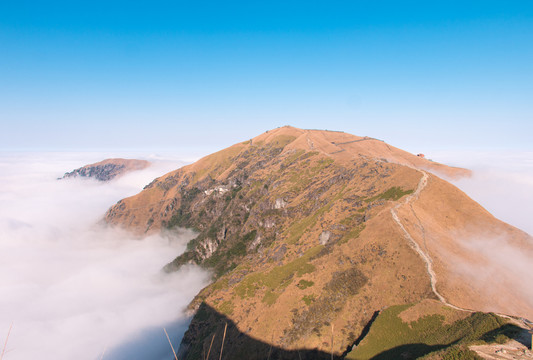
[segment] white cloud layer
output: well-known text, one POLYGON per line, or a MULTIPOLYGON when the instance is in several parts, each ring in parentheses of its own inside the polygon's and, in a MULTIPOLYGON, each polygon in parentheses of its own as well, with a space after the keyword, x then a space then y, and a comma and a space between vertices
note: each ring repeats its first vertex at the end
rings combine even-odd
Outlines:
POLYGON ((448 152, 436 153, 432 155, 433 159, 446 164, 468 168, 473 171, 473 176, 468 179, 463 179, 452 182, 495 216, 500 219, 533 235, 533 152, 521 151, 523 152, 500 151, 482 152, 468 151, 464 152, 448 152))
POLYGON ((170 275, 159 272, 162 266, 183 251, 192 234, 186 232, 169 236, 153 236, 140 240, 121 230, 95 226, 110 205, 122 198, 136 193, 154 178, 180 166, 180 162, 156 160, 153 166, 143 171, 131 173, 107 184, 85 179, 55 180, 67 171, 104 158, 103 154, 51 154, 13 153, 0 156, 0 343, 4 341, 11 323, 13 324, 5 356, 5 360, 17 360, 37 358, 66 359, 99 359, 105 350, 104 359, 168 359, 171 352, 162 328, 166 326, 176 343, 189 321, 181 314, 184 308, 208 280, 208 273, 192 266, 170 275))
MULTIPOLYGON (((533 153, 504 151, 478 152, 449 152, 432 155, 436 161, 452 165, 468 168, 473 171, 472 177, 458 180, 452 182, 496 217, 532 235, 533 231, 533 153)), ((481 233, 474 237, 458 239, 458 243, 471 254, 475 254, 476 262, 456 257, 450 253, 447 259, 454 271, 463 276, 484 294, 486 299, 493 299, 491 306, 503 306, 515 315, 530 317, 531 311, 523 308, 523 303, 533 307, 533 292, 528 285, 533 281, 533 264, 531 260, 531 247, 521 247, 501 234, 489 233, 481 233)))

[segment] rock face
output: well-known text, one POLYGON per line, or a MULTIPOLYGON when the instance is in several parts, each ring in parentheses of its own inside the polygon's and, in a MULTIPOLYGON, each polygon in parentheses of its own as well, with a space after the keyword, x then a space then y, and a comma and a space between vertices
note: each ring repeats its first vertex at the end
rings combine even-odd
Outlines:
MULTIPOLYGON (((525 253, 533 254, 530 236, 496 219, 462 192, 436 175, 469 176, 469 170, 448 167, 408 153, 375 139, 336 132, 300 129, 283 127, 223 150, 156 179, 137 195, 120 201, 106 212, 105 221, 141 233, 148 233, 175 226, 197 229, 199 236, 188 244, 188 250, 164 268, 171 272, 184 264, 193 263, 214 270, 213 283, 202 291, 190 305, 190 310, 210 309, 197 312, 183 341, 181 358, 198 359, 208 346, 214 331, 229 321, 234 329, 227 334, 225 347, 244 350, 250 360, 267 358, 263 351, 255 354, 252 348, 269 344, 286 358, 299 358, 301 349, 313 349, 318 354, 340 356, 357 340, 380 310, 394 305, 411 304, 432 299, 470 309, 499 312, 533 318, 533 310, 527 299, 510 291, 500 291, 496 301, 482 285, 464 272, 458 262, 466 261, 481 268, 489 265, 490 259, 480 258, 468 242, 482 234, 497 233, 525 253)), ((223 358, 239 358, 234 353, 223 358)))
POLYGON ((114 179, 115 177, 123 175, 128 172, 144 169, 150 165, 150 162, 143 160, 114 158, 112 159, 106 159, 98 163, 90 164, 74 170, 65 174, 62 179, 77 177, 93 178, 100 181, 108 181, 114 179))

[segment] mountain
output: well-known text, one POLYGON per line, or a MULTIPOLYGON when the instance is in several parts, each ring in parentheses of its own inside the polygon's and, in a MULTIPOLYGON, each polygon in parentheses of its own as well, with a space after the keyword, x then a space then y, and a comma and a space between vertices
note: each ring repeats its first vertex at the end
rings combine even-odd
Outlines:
MULTIPOLYGON (((274 351, 279 358, 325 358, 357 355, 348 352, 353 344, 365 345, 377 330, 371 324, 387 323, 379 318, 402 315, 410 307, 415 308, 419 319, 438 317, 436 334, 446 326, 467 328, 480 323, 489 332, 505 327, 502 323, 477 312, 492 312, 533 318, 533 310, 527 288, 508 288, 519 283, 515 274, 494 268, 492 259, 478 251, 478 247, 500 241, 526 255, 533 254, 533 239, 527 234, 495 218, 465 194, 439 176, 453 177, 470 176, 469 170, 445 166, 403 151, 376 139, 337 132, 281 127, 230 147, 156 179, 137 195, 122 200, 108 210, 104 221, 143 234, 175 227, 194 228, 199 236, 188 244, 187 251, 165 266, 165 271, 172 271, 191 262, 213 270, 213 283, 202 291, 189 306, 195 315, 181 345, 181 358, 196 359, 208 348, 213 335, 218 332, 218 342, 225 324, 229 324, 224 358, 265 359, 265 350, 274 351), (448 310, 438 310, 426 304, 432 300, 448 310), (481 282, 479 273, 491 274, 496 269, 496 274, 481 282)), ((415 354, 440 350, 431 347, 416 349, 415 354)), ((460 342, 450 335, 449 345, 460 342)))
POLYGON ((92 164, 86 165, 65 174, 62 179, 77 177, 93 178, 100 181, 108 181, 132 171, 141 170, 151 165, 150 162, 145 160, 114 158, 113 158, 112 159, 108 159, 92 164))

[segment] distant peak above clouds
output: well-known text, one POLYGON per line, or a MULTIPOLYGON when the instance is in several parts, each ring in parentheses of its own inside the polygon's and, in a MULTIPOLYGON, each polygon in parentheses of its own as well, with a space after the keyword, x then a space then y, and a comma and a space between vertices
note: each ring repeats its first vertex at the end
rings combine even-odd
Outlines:
POLYGON ((109 181, 118 176, 121 176, 131 171, 142 170, 151 165, 150 161, 134 159, 112 158, 95 163, 90 164, 66 173, 61 179, 76 177, 93 178, 100 181, 109 181))

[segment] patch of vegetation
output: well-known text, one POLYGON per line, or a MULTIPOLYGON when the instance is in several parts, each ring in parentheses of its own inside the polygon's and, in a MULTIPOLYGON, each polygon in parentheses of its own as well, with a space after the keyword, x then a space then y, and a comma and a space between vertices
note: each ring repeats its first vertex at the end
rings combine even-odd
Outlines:
POLYGON ((253 230, 243 236, 242 241, 242 242, 247 243, 255 239, 257 232, 256 230, 253 230))
POLYGON ((340 222, 342 225, 351 226, 354 224, 359 224, 364 221, 364 216, 360 214, 354 214, 350 216, 341 220, 340 222))
POLYGON ((326 157, 317 161, 316 165, 311 168, 311 172, 314 174, 315 174, 323 170, 334 162, 334 159, 327 157, 326 157))
POLYGON ((218 308, 217 310, 221 313, 225 315, 230 315, 233 313, 234 309, 234 305, 231 301, 227 300, 229 301, 224 301, 218 308))
POLYGON ((507 324, 502 327, 496 330, 487 333, 481 338, 484 342, 491 343, 497 343, 501 344, 505 343, 511 339, 516 337, 520 331, 517 327, 511 324, 507 324))
POLYGON ((236 186, 238 187, 233 188, 231 192, 231 198, 234 199, 238 193, 238 192, 242 190, 242 187, 240 186, 236 186))
POLYGON ((181 227, 187 227, 187 223, 188 224, 191 217, 191 213, 186 209, 183 208, 185 207, 180 207, 166 224, 166 227, 170 229, 178 226, 181 227))
POLYGON ((226 278, 222 278, 224 279, 220 279, 214 283, 210 286, 211 290, 214 291, 227 288, 228 286, 228 279, 226 278))
POLYGON ((293 154, 289 155, 286 159, 284 159, 280 166, 280 169, 284 170, 283 169, 297 162, 300 166, 300 169, 305 168, 307 168, 310 161, 303 161, 309 159, 314 156, 318 155, 319 153, 315 151, 311 152, 307 152, 303 150, 295 150, 297 151, 293 154))
POLYGON ((247 249, 248 244, 255 238, 257 234, 257 230, 253 230, 251 231, 245 235, 227 251, 227 257, 230 258, 238 257, 246 255, 247 249))
POLYGON ((351 268, 344 271, 335 272, 329 282, 325 285, 320 297, 312 300, 308 303, 303 299, 309 307, 308 309, 299 314, 295 314, 293 321, 293 327, 288 331, 286 335, 289 342, 294 342, 303 336, 308 335, 314 331, 319 333, 321 328, 328 325, 334 317, 334 314, 342 310, 347 300, 352 296, 356 295, 363 286, 368 282, 368 278, 357 268, 351 268))
MULTIPOLYGON (((267 273, 256 273, 250 274, 243 279, 239 285, 235 288, 235 292, 242 298, 247 298, 255 296, 255 292, 262 287, 266 287, 267 291, 274 292, 279 288, 283 288, 289 285, 292 281, 293 277, 303 275, 315 271, 315 266, 309 263, 312 258, 322 250, 323 246, 319 245, 308 250, 300 257, 282 266, 276 267, 267 273)), ((268 299, 272 299, 272 295, 269 295, 268 299)))
POLYGON ((272 289, 274 289, 287 284, 287 280, 291 279, 294 275, 299 276, 315 271, 316 267, 308 262, 308 261, 322 250, 323 246, 319 245, 308 250, 300 257, 282 266, 276 267, 266 274, 263 280, 264 285, 272 289))
POLYGON ((226 273, 230 272, 237 268, 238 266, 238 264, 234 262, 232 262, 229 266, 224 269, 224 273, 218 275, 219 277, 226 273))
POLYGON ((310 157, 304 151, 298 150, 298 151, 287 156, 281 163, 278 172, 278 176, 284 180, 287 184, 289 192, 295 192, 304 191, 306 186, 308 186, 314 179, 309 165, 312 160, 303 161, 310 157))
POLYGON ((476 359, 467 349, 460 346, 477 341, 482 341, 486 335, 494 332, 499 333, 503 331, 508 327, 505 320, 491 313, 475 313, 468 317, 457 321, 449 325, 444 324, 444 315, 430 315, 419 318, 416 322, 405 323, 398 315, 403 311, 410 307, 410 305, 400 305, 391 307, 383 311, 374 322, 367 336, 354 350, 347 355, 346 359, 398 359, 405 353, 409 353, 412 358, 416 358, 439 351, 438 359, 476 359))
POLYGON ((244 280, 235 288, 235 293, 242 298, 250 298, 255 296, 255 292, 261 287, 261 283, 262 273, 253 273, 246 276, 244 280))
POLYGON ((315 296, 313 295, 304 295, 302 299, 307 306, 311 305, 315 300, 315 296))
POLYGON ((196 198, 202 192, 198 187, 193 187, 190 189, 182 189, 180 193, 181 197, 181 202, 180 207, 176 210, 171 218, 165 225, 169 229, 177 226, 182 227, 195 227, 191 223, 191 214, 190 207, 192 203, 196 198))
POLYGON ((309 281, 305 280, 301 279, 297 285, 297 287, 303 290, 314 285, 314 283, 313 281, 309 281))
POLYGON ((285 168, 291 165, 295 162, 305 153, 305 151, 301 149, 297 149, 295 152, 289 155, 284 159, 280 165, 281 168, 285 168))
MULTIPOLYGON (((301 166, 291 171, 288 176, 288 181, 291 185, 288 190, 295 193, 299 193, 306 190, 305 189, 316 179, 318 174, 333 163, 334 161, 332 158, 324 157, 317 160, 311 168, 307 167, 301 166)), ((300 161, 307 157, 305 155, 300 158, 300 161)), ((284 167, 279 168, 285 173, 284 167)))
POLYGON ((362 231, 365 229, 366 225, 364 223, 355 227, 344 235, 338 242, 338 244, 342 244, 347 242, 348 240, 353 239, 357 239, 362 231))
POLYGON ((295 244, 301 237, 308 228, 312 226, 316 223, 318 216, 317 212, 306 217, 298 222, 294 222, 288 229, 289 236, 287 240, 287 244, 295 244))
POLYGON ((267 290, 262 300, 262 302, 263 302, 269 305, 273 305, 276 301, 280 294, 274 293, 273 291, 269 290, 267 290))
POLYGON ((429 360, 482 360, 484 359, 464 345, 454 345, 439 351, 435 352, 423 357, 422 359, 429 360))
POLYGON ((249 232, 240 238, 234 236, 230 239, 226 239, 226 244, 219 246, 215 252, 207 259, 201 261, 195 256, 199 243, 207 238, 215 239, 219 229, 223 226, 221 222, 217 220, 207 231, 201 234, 195 239, 191 240, 187 245, 188 250, 172 262, 177 266, 182 265, 192 260, 202 266, 213 270, 217 279, 237 267, 238 258, 246 255, 248 244, 256 237, 257 231, 253 230, 249 232))
POLYGON ((298 193, 304 191, 309 186, 313 179, 308 169, 303 169, 300 168, 290 171, 286 177, 288 177, 288 182, 290 185, 288 189, 289 192, 298 193))
POLYGON ((246 245, 244 242, 240 241, 241 242, 238 242, 231 248, 227 251, 227 255, 229 258, 245 256, 246 254, 246 245))
POLYGON ((300 239, 307 229, 315 225, 319 217, 330 210, 337 200, 339 200, 343 195, 345 187, 344 186, 340 192, 327 204, 312 214, 308 216, 297 222, 295 222, 288 228, 288 233, 287 244, 294 244, 300 239))
POLYGON ((215 239, 218 231, 219 231, 219 224, 217 224, 215 223, 210 226, 206 234, 207 237, 213 239, 215 239))
POLYGON ((374 196, 370 198, 363 200, 367 203, 378 200, 391 200, 396 201, 400 199, 402 197, 409 194, 413 193, 413 190, 403 190, 399 187, 393 187, 380 194, 374 196))

